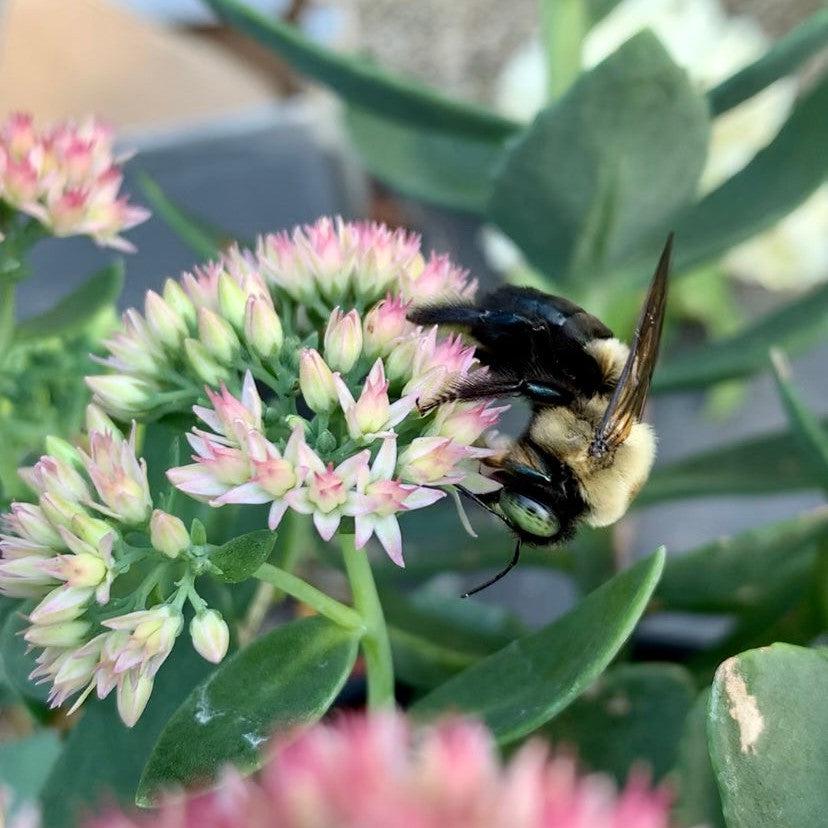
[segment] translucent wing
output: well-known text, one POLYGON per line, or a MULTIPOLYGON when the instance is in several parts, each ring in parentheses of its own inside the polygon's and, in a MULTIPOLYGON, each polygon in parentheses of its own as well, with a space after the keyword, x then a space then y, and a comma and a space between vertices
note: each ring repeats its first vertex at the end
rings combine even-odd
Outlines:
POLYGON ((662 253, 647 295, 630 347, 630 352, 606 411, 596 431, 589 450, 590 456, 598 458, 614 451, 628 436, 633 425, 641 418, 647 399, 658 354, 663 325, 667 294, 667 278, 670 265, 673 236, 671 232, 662 253))

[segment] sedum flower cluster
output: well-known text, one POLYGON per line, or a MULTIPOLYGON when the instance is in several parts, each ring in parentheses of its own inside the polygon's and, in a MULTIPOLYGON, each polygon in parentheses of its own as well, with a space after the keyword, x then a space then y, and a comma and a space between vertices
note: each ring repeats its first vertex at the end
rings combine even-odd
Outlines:
POLYGON ((417 400, 430 398, 477 368, 473 348, 457 337, 443 337, 408 323, 406 316, 412 304, 471 299, 477 286, 445 256, 423 257, 418 236, 381 225, 323 218, 313 225, 260 239, 255 252, 232 249, 222 258, 166 283, 161 293, 148 292, 143 314, 132 308, 124 316, 122 329, 108 343, 107 373, 87 378, 98 405, 118 419, 147 419, 192 405, 197 422, 188 438, 195 462, 169 471, 168 478, 180 490, 217 508, 225 504, 270 504, 268 527, 275 529, 288 509, 311 516, 322 539, 331 540, 344 518, 352 519, 358 549, 374 535, 397 564, 404 564, 398 514, 429 505, 445 495, 444 488, 459 484, 479 493, 498 487, 478 471, 479 460, 491 452, 474 444, 503 411, 485 402, 447 404, 425 417, 418 412, 417 400))
POLYGON ((3 516, 3 533, 0 537, 0 592, 7 596, 30 599, 24 638, 30 648, 39 650, 31 680, 50 683, 49 700, 54 708, 80 693, 73 710, 94 690, 101 699, 116 690, 119 715, 129 727, 136 723, 149 699, 155 675, 171 651, 184 625, 183 608, 188 600, 196 611, 189 628, 195 649, 209 661, 219 662, 227 650, 230 632, 218 612, 209 609, 193 587, 194 576, 204 569, 205 540, 191 536, 180 519, 152 506, 145 463, 135 456, 135 426, 127 439, 100 409, 91 404, 87 410, 87 436, 78 447, 56 438, 47 439, 48 452, 31 468, 21 469, 21 475, 36 496, 37 503, 13 503, 10 512, 3 516))
POLYGON ((100 245, 131 252, 135 248, 119 234, 148 219, 150 213, 142 207, 132 205, 120 192, 122 177, 120 165, 126 158, 114 153, 112 130, 92 118, 80 123, 64 122, 42 131, 36 129, 31 115, 18 113, 8 117, 0 127, 0 200, 10 207, 34 218, 55 236, 88 235, 100 245))
POLYGON ((643 777, 633 777, 619 794, 610 780, 600 775, 580 776, 571 758, 550 756, 547 747, 538 741, 525 745, 506 764, 499 759, 492 737, 483 726, 470 720, 448 720, 414 734, 402 714, 342 717, 333 724, 319 724, 277 745, 259 778, 244 778, 229 770, 220 788, 201 796, 167 802, 158 813, 141 817, 112 812, 91 823, 94 828, 133 828, 157 823, 172 828, 267 828, 274 825, 283 828, 444 828, 451 825, 466 828, 668 828, 669 794, 663 789, 652 790, 643 777))

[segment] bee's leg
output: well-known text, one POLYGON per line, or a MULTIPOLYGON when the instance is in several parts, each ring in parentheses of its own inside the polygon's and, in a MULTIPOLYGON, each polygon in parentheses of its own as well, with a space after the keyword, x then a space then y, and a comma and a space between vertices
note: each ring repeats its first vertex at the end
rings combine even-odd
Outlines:
POLYGON ((505 568, 504 568, 494 576, 485 582, 470 590, 462 595, 463 598, 467 598, 484 590, 503 578, 516 566, 519 561, 521 548, 521 540, 518 538, 512 558, 505 568))
POLYGON ((566 405, 571 399, 571 394, 561 386, 554 383, 547 383, 536 380, 517 379, 496 374, 488 373, 478 378, 473 375, 437 397, 423 404, 418 399, 418 408, 423 414, 442 404, 455 401, 471 401, 481 399, 518 395, 523 396, 535 405, 544 406, 566 405))

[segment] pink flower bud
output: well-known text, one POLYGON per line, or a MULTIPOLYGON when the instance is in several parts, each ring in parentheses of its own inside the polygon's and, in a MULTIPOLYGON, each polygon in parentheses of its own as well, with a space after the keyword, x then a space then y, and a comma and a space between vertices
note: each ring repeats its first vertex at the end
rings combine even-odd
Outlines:
POLYGON ((141 524, 149 517, 152 505, 148 486, 146 464, 135 456, 134 443, 134 429, 129 441, 117 440, 110 435, 94 432, 90 435, 89 454, 83 456, 86 467, 100 497, 107 507, 106 511, 118 520, 128 524, 141 524))
POLYGON ((95 549, 99 549, 105 537, 113 532, 112 527, 106 522, 84 513, 75 515, 70 522, 69 528, 72 533, 95 549))
POLYGON ((229 378, 229 371, 211 357, 206 348, 200 341, 189 338, 184 341, 185 352, 190 366, 197 376, 208 385, 215 387, 229 378))
POLYGON ((194 648, 204 658, 212 663, 218 663, 225 657, 229 644, 229 630, 228 626, 219 613, 214 610, 207 610, 194 617, 190 624, 190 633, 194 648))
POLYGON ((324 336, 324 353, 326 362, 333 370, 347 373, 355 364, 361 353, 363 341, 362 330, 359 316, 356 310, 352 310, 344 314, 337 306, 330 315, 324 336))
POLYGON ((69 527, 73 519, 80 515, 86 514, 83 508, 75 502, 71 501, 52 493, 48 493, 40 496, 39 503, 41 509, 49 521, 54 526, 64 526, 69 527))
POLYGON ((366 316, 363 323, 364 341, 363 348, 370 357, 385 356, 390 353, 397 339, 414 327, 405 319, 409 304, 399 297, 393 297, 389 295, 375 306, 366 316))
POLYGON ((79 554, 61 555, 45 560, 41 568, 55 577, 65 582, 68 586, 82 589, 96 587, 104 581, 108 573, 108 568, 105 561, 98 555, 87 552, 83 552, 79 554))
POLYGON ((99 406, 91 402, 86 409, 85 423, 87 434, 94 431, 111 434, 115 437, 122 437, 121 431, 99 406))
POLYGON ((3 516, 6 527, 17 535, 38 545, 55 549, 63 549, 63 543, 58 533, 40 507, 24 503, 11 503, 11 514, 3 516))
POLYGON ((188 328, 194 330, 196 326, 196 311, 193 303, 181 286, 175 279, 167 279, 164 285, 163 292, 163 297, 168 306, 185 322, 188 328))
POLYGON ((34 625, 28 628, 24 634, 24 640, 33 646, 40 647, 62 647, 67 648, 80 646, 90 626, 89 621, 73 620, 67 622, 44 625, 34 625))
POLYGON ((136 724, 146 707, 152 692, 154 681, 144 670, 137 671, 129 670, 122 677, 118 685, 116 696, 118 713, 121 719, 126 726, 131 728, 136 724))
POLYGON ((151 407, 152 399, 158 392, 157 387, 145 380, 126 374, 91 375, 86 378, 86 383, 93 393, 95 401, 108 412, 125 419, 144 412, 151 407))
POLYGON ((182 341, 188 332, 184 319, 155 291, 149 290, 146 295, 145 302, 145 315, 148 327, 156 339, 169 349, 176 350, 180 347, 182 341))
POLYGON ((150 540, 154 548, 171 558, 176 558, 191 546, 190 535, 181 519, 156 508, 152 514, 150 522, 150 540))
POLYGON ((206 307, 201 307, 198 312, 198 323, 199 339, 206 349, 209 355, 222 365, 231 365, 238 351, 240 343, 231 325, 223 318, 206 307))
POLYGON ((418 349, 422 347, 422 343, 418 337, 413 336, 403 339, 394 346, 385 361, 385 370, 387 378, 392 382, 410 377, 412 369, 418 349))
POLYGON ((242 330, 245 318, 245 309, 248 296, 240 284, 228 272, 224 272, 219 276, 218 285, 218 294, 219 308, 224 318, 238 331, 242 330))
POLYGON ((310 408, 317 413, 327 412, 333 409, 338 399, 337 392, 332 372, 316 349, 303 349, 300 355, 300 366, 299 370, 300 388, 305 401, 310 408))
POLYGON ((283 332, 281 320, 269 302, 259 297, 250 297, 246 308, 244 326, 245 337, 249 346, 257 356, 265 360, 269 359, 280 352, 283 342, 283 332))
POLYGON ((438 482, 448 475, 460 461, 468 457, 468 447, 456 444, 450 438, 436 437, 421 437, 416 439, 399 455, 398 470, 403 479, 420 484, 430 484, 438 482))
POLYGON ((46 454, 58 459, 70 468, 74 465, 80 465, 80 456, 76 448, 64 439, 53 435, 48 435, 45 439, 46 454))

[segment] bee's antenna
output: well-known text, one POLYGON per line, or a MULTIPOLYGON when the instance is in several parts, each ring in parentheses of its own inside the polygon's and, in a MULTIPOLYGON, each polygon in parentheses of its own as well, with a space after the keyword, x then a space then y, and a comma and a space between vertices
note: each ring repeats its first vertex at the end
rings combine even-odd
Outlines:
POLYGON ((462 595, 462 598, 467 598, 480 592, 486 589, 504 577, 516 566, 519 561, 521 548, 521 540, 518 538, 513 556, 507 566, 490 579, 462 595))

